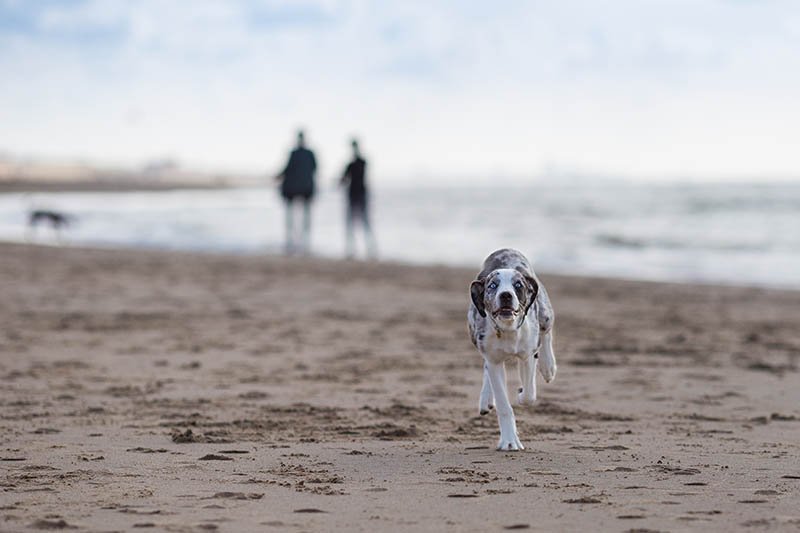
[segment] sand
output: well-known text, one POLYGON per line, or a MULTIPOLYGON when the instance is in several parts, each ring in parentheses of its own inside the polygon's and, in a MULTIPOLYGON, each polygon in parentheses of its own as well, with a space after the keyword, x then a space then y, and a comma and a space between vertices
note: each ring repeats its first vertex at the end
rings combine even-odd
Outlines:
POLYGON ((469 270, 275 257, 236 257, 160 252, 82 250, 4 244, 0 246, 0 469, 0 530, 159 531, 495 531, 527 528, 540 531, 800 530, 800 293, 761 289, 662 284, 541 275, 555 305, 558 377, 548 386, 538 377, 539 401, 531 408, 515 407, 524 453, 494 451, 499 433, 495 416, 477 416, 482 360, 467 339, 467 287, 478 267, 469 270))

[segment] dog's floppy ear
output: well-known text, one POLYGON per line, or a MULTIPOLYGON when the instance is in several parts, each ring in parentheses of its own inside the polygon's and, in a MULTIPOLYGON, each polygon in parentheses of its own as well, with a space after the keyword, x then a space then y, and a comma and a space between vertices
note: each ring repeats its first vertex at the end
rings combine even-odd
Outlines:
POLYGON ((479 278, 473 281, 470 286, 470 290, 471 300, 482 317, 486 317, 486 313, 484 300, 485 284, 484 280, 479 278))
POLYGON ((523 273, 523 277, 527 283, 530 294, 525 311, 526 316, 530 308, 536 300, 539 291, 539 287, 538 283, 534 277, 527 273, 523 273))

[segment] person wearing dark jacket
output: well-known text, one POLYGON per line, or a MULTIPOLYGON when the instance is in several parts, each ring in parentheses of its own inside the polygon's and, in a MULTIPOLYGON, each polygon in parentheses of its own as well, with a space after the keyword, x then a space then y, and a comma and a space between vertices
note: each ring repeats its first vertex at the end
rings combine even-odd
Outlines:
POLYGON ((348 205, 346 219, 346 237, 347 257, 352 258, 355 254, 355 245, 354 224, 356 219, 360 219, 364 231, 366 244, 369 255, 374 258, 376 254, 376 247, 375 240, 370 227, 368 209, 368 191, 366 183, 366 162, 360 152, 357 140, 353 139, 351 143, 353 151, 353 159, 347 166, 341 180, 341 185, 347 187, 348 205))
POLYGON ((314 182, 314 175, 317 167, 314 153, 305 146, 304 132, 300 130, 297 136, 297 147, 291 152, 286 168, 275 178, 281 182, 280 191, 286 203, 286 249, 289 254, 298 249, 308 252, 310 243, 310 228, 311 224, 310 205, 315 191, 314 182), (297 246, 295 240, 293 205, 295 199, 303 200, 303 233, 301 245, 297 246))

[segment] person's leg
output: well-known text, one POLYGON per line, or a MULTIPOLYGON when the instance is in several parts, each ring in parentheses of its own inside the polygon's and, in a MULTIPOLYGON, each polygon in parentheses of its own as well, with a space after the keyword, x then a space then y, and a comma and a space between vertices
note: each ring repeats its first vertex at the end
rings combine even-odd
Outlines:
POLYGON ((288 196, 285 200, 286 215, 285 224, 285 252, 289 254, 293 253, 294 249, 293 207, 293 198, 288 196))
POLYGON ((355 253, 354 219, 356 214, 354 205, 352 199, 348 198, 348 201, 346 213, 346 257, 349 259, 354 258, 355 253))
POLYGON ((369 204, 366 196, 363 200, 361 207, 361 218, 364 231, 367 250, 369 257, 373 259, 377 258, 377 246, 373 232, 369 220, 369 204))
POLYGON ((309 253, 310 251, 311 216, 311 197, 309 196, 304 197, 303 226, 303 249, 304 253, 309 253))

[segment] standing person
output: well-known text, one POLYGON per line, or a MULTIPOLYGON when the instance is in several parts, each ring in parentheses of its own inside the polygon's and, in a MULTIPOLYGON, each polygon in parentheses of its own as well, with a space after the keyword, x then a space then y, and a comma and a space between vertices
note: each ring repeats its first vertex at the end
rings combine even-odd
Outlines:
POLYGON ((361 155, 357 140, 353 139, 351 143, 353 151, 353 159, 346 168, 341 180, 341 186, 347 186, 348 202, 346 225, 346 235, 347 257, 351 258, 355 256, 355 243, 354 226, 355 220, 360 218, 364 231, 366 244, 369 256, 375 258, 377 251, 374 236, 370 228, 368 212, 368 192, 366 184, 366 162, 361 155))
POLYGON ((310 206, 314 191, 314 176, 316 169, 316 160, 312 151, 305 147, 304 131, 300 130, 297 135, 297 147, 291 152, 286 168, 275 178, 281 182, 280 192, 286 203, 286 253, 291 253, 298 249, 308 253, 310 243, 310 229, 311 223, 310 206), (293 204, 295 199, 301 199, 303 203, 303 232, 302 241, 298 247, 295 243, 293 204))

